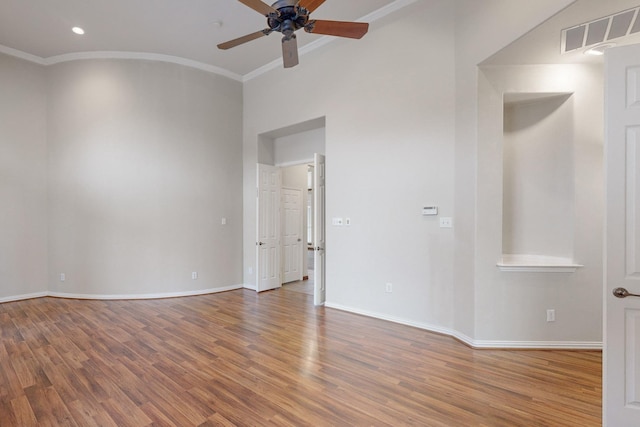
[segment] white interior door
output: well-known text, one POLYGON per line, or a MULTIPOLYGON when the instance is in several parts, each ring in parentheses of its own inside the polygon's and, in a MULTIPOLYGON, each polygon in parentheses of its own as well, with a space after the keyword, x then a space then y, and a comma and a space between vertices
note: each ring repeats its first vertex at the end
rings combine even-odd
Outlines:
POLYGON ((256 244, 257 252, 257 265, 256 270, 258 274, 256 287, 258 292, 274 289, 281 286, 280 275, 280 205, 281 173, 280 169, 269 165, 258 164, 257 174, 258 178, 257 189, 258 187, 257 206, 258 217, 257 238, 256 244))
POLYGON ((325 275, 325 155, 314 154, 314 182, 313 186, 314 202, 314 280, 314 305, 324 305, 326 298, 325 275))
POLYGON ((303 256, 306 249, 306 245, 303 241, 303 191, 299 189, 282 188, 282 235, 283 283, 303 280, 303 256))
POLYGON ((640 427, 640 297, 625 296, 624 287, 629 293, 640 294, 640 45, 627 47, 611 49, 606 53, 606 144, 605 148, 606 168, 606 262, 604 308, 604 331, 603 424, 610 427, 640 427), (613 296, 616 288, 618 296, 613 296))

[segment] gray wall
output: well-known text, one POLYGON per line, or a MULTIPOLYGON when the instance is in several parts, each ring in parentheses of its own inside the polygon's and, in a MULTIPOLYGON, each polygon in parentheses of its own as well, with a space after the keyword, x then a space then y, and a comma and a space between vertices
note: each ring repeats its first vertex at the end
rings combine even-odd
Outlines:
MULTIPOLYGON (((351 217, 352 226, 327 228, 327 295, 329 305, 449 333, 482 343, 600 341, 601 248, 588 231, 602 228, 598 211, 575 217, 574 256, 586 266, 580 274, 546 281, 540 276, 500 276, 494 264, 501 253, 501 153, 502 133, 484 125, 499 90, 569 91, 598 107, 599 98, 581 87, 552 89, 535 83, 540 71, 523 70, 514 81, 500 69, 479 72, 478 64, 571 1, 547 0, 524 4, 508 0, 430 0, 415 3, 372 25, 370 33, 360 41, 340 40, 301 57, 301 64, 293 70, 276 69, 243 84, 174 64, 129 60, 93 60, 69 62, 45 68, 1 57, 0 84, 21 100, 0 99, 3 120, 0 194, 16 203, 0 207, 2 240, 2 297, 47 291, 69 295, 147 295, 255 285, 255 173, 260 139, 279 130, 324 117, 327 163, 327 217, 351 217), (269 108, 265 101, 279 96, 286 87, 304 87, 306 100, 283 113, 269 108), (454 229, 439 229, 436 219, 420 216, 423 205, 438 205, 442 216, 454 216, 454 229), (557 308, 559 318, 553 326, 544 323, 544 308, 557 308), (6 160, 12 156, 22 162, 19 170, 6 160), (394 293, 384 293, 385 282, 394 283, 394 293), (191 281, 191 271, 200 272, 198 281, 191 281), (66 273, 67 281, 59 282, 59 273, 66 273)), ((601 153, 598 141, 578 138, 582 152, 575 155, 575 205, 577 213, 599 197, 601 153)), ((598 87, 598 70, 589 70, 573 83, 598 87)), ((573 133, 598 134, 596 121, 573 133)))
MULTIPOLYGON (((479 143, 477 189, 478 198, 477 213, 478 226, 476 262, 476 335, 478 339, 515 341, 527 338, 533 341, 598 342, 602 340, 603 218, 604 203, 603 146, 604 131, 603 71, 601 66, 587 65, 541 65, 536 66, 488 67, 482 70, 479 86, 480 109, 484 112, 479 121, 479 143), (556 213, 564 223, 563 230, 557 232, 571 242, 546 241, 545 253, 563 249, 564 253, 549 253, 536 255, 562 255, 572 257, 575 262, 585 266, 574 273, 505 273, 497 270, 496 263, 502 254, 503 172, 503 94, 508 93, 572 93, 573 114, 562 132, 569 140, 564 142, 570 146, 572 160, 566 159, 563 166, 548 161, 546 173, 557 176, 557 185, 542 194, 529 194, 543 206, 549 194, 568 191, 559 187, 570 185, 572 190, 563 196, 559 206, 549 206, 539 211, 540 218, 553 223, 556 213), (556 323, 546 323, 546 309, 556 309, 556 323), (563 246, 573 246, 572 253, 567 254, 563 246), (570 184, 560 183, 569 180, 570 184)), ((551 186, 555 180, 537 182, 551 186)), ((543 148, 546 142, 540 141, 539 148, 543 148)))
MULTIPOLYGON (((502 120, 495 121, 501 130, 497 140, 479 140, 478 125, 487 111, 478 107, 479 63, 570 2, 551 1, 525 5, 505 0, 417 2, 398 13, 394 22, 377 22, 362 41, 337 41, 329 48, 302 57, 295 73, 280 69, 245 82, 244 162, 245 172, 245 284, 254 284, 255 168, 259 136, 319 117, 326 117, 327 195, 327 302, 330 306, 450 333, 478 345, 572 345, 573 340, 597 344, 601 336, 597 306, 601 294, 590 284, 582 298, 588 308, 571 308, 574 303, 568 292, 556 292, 520 276, 512 276, 512 283, 492 282, 489 273, 497 270, 492 244, 501 249, 501 228, 487 230, 485 218, 478 219, 485 206, 492 206, 501 217, 501 179, 494 188, 479 189, 477 183, 502 171, 502 160, 485 164, 485 158, 502 139, 502 120), (283 85, 304 86, 307 81, 305 97, 314 101, 300 104, 285 115, 268 109, 265 102, 283 90, 283 85), (542 307, 555 309, 574 319, 592 309, 594 322, 579 331, 574 321, 546 324, 542 307), (454 229, 439 229, 437 218, 421 216, 421 206, 438 205, 441 216, 454 216, 454 229), (351 217, 351 227, 331 227, 331 217, 351 217), (393 283, 393 293, 385 293, 385 282, 393 283), (535 304, 523 304, 527 297, 534 298, 535 304), (547 306, 553 297, 556 307, 547 306), (502 15, 513 19, 497 20, 502 15)), ((575 192, 578 198, 598 190, 595 177, 575 192)), ((596 160, 591 144, 587 154, 575 161, 586 161, 585 169, 596 160)), ((578 222, 593 225, 600 220, 597 212, 578 222)), ((596 280, 601 259, 590 270, 596 280)), ((596 259, 599 248, 589 252, 589 259, 596 259)), ((575 287, 585 277, 574 275, 575 287)))
POLYGON ((46 135, 47 126, 46 111, 46 82, 45 71, 41 66, 8 56, 0 54, 0 301, 11 299, 17 295, 40 294, 47 291, 47 211, 46 170, 47 158, 46 135))
POLYGON ((425 324, 451 326, 453 313, 451 280, 453 230, 440 229, 436 219, 421 216, 422 205, 439 205, 442 215, 453 215, 453 166, 455 71, 454 57, 453 6, 449 1, 429 1, 408 6, 398 21, 377 23, 362 41, 341 40, 302 58, 295 72, 279 69, 245 83, 244 159, 245 169, 245 283, 255 284, 254 244, 255 221, 255 168, 259 135, 319 117, 325 117, 327 172, 326 206, 327 222, 327 301, 332 306, 425 324), (267 100, 281 91, 284 84, 288 87, 305 87, 305 98, 314 101, 299 103, 285 115, 268 108, 267 100), (350 217, 351 227, 332 227, 331 217, 350 217), (385 293, 385 282, 394 283, 394 293, 385 293))
POLYGON ((0 55, 0 83, 3 89, 1 120, 2 152, 0 195, 12 203, 2 204, 0 226, 2 251, 0 296, 14 297, 40 291, 69 296, 159 296, 220 290, 241 285, 242 187, 241 152, 242 84, 224 77, 175 64, 137 60, 82 60, 41 67, 0 55), (198 272, 198 280, 192 280, 191 272, 198 272))
POLYGON ((117 295, 186 292, 241 284, 240 246, 241 232, 241 119, 242 115, 241 84, 223 77, 174 64, 132 60, 91 60, 63 63, 49 68, 49 157, 50 207, 49 273, 50 289, 55 292, 117 295), (66 273, 66 282, 59 282, 59 273, 66 273), (192 280, 191 272, 198 272, 198 280, 192 280))

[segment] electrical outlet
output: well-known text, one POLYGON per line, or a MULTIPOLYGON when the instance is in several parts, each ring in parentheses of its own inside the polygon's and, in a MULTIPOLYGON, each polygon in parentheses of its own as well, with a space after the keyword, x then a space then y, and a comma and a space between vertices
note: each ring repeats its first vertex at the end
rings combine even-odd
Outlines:
POLYGON ((61 273, 60 276, 60 281, 63 282, 66 280, 66 276, 65 273, 61 273))
POLYGON ((385 288, 385 292, 388 293, 392 293, 393 291, 393 284, 391 283, 386 283, 385 288))
POLYGON ((198 273, 196 272, 192 272, 192 279, 194 280, 198 279, 198 273))
POLYGON ((224 216, 222 219, 221 217, 221 225, 225 225, 227 224, 227 220, 224 216))
POLYGON ((546 317, 547 322, 555 322, 555 310, 553 309, 547 309, 546 313, 547 317, 547 319, 546 317))

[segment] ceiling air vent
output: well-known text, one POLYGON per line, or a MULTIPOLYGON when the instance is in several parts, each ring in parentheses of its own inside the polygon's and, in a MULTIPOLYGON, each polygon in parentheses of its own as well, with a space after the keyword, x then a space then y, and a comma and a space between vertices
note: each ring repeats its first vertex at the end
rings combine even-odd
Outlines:
POLYGON ((640 32, 640 17, 638 16, 640 7, 627 10, 586 23, 562 30, 562 53, 570 52, 596 45, 633 34, 640 32))

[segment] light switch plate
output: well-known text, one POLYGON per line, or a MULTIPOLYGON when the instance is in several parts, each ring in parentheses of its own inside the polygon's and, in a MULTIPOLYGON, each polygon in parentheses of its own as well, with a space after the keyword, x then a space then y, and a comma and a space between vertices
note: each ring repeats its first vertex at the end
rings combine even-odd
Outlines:
POLYGON ((452 228, 453 226, 453 221, 451 217, 441 217, 440 220, 440 227, 443 228, 452 228))

